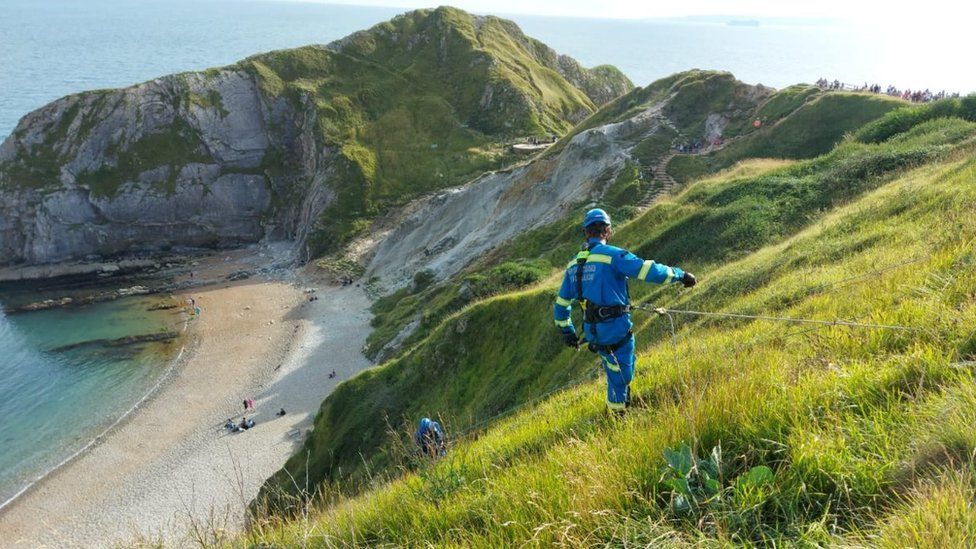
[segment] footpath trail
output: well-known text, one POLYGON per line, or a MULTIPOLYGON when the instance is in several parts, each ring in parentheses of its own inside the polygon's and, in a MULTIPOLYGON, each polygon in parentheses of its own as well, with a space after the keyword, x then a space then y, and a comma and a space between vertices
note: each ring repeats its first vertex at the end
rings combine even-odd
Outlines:
POLYGON ((299 446, 323 399, 340 383, 372 365, 360 352, 369 331, 369 300, 359 287, 321 288, 312 303, 300 287, 288 282, 255 280, 236 285, 197 289, 192 295, 204 311, 190 328, 191 341, 181 365, 159 392, 102 442, 43 481, 0 514, 4 546, 108 547, 140 540, 180 547, 193 545, 191 515, 203 526, 234 530, 242 526, 245 507, 267 477, 274 473, 299 446), (243 397, 254 397, 257 410, 245 414, 258 422, 255 429, 233 435, 221 427, 228 417, 241 418, 243 397), (280 418, 274 414, 283 407, 288 413, 280 418))
MULTIPOLYGON (((744 136, 737 136, 727 140, 723 140, 720 144, 707 146, 695 152, 680 152, 672 150, 660 158, 654 166, 638 165, 639 178, 643 181, 650 181, 652 185, 637 204, 638 211, 646 210, 662 197, 673 192, 678 185, 677 181, 668 173, 668 165, 676 156, 702 156, 719 151, 744 136)), ((679 133, 681 132, 665 117, 661 115, 661 123, 679 133)))

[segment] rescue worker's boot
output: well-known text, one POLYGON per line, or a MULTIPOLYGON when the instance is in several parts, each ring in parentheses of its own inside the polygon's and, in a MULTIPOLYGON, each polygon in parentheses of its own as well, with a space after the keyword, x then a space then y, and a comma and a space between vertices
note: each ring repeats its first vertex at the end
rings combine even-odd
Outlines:
POLYGON ((643 409, 648 407, 648 403, 644 397, 640 395, 635 395, 632 389, 632 387, 628 386, 626 400, 626 405, 628 409, 632 408, 643 409))

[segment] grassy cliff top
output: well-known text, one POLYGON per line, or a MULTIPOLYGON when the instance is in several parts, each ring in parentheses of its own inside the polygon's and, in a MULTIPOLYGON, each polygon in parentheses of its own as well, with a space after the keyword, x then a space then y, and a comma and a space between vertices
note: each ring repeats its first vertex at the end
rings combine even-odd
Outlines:
POLYGON ((505 143, 517 136, 563 134, 605 102, 634 87, 618 70, 604 65, 590 71, 538 41, 524 35, 513 22, 495 17, 475 16, 453 8, 413 11, 323 47, 308 47, 255 56, 240 65, 257 76, 269 97, 285 96, 297 102, 309 98, 315 106, 321 140, 338 150, 340 176, 337 180, 337 200, 322 217, 316 239, 311 243, 312 253, 335 249, 366 228, 365 221, 423 193, 457 185, 484 171, 499 168, 513 160, 505 143))

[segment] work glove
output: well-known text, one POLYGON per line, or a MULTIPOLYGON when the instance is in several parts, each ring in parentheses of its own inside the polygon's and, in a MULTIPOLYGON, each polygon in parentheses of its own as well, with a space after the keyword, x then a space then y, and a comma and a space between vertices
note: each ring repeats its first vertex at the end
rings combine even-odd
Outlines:
POLYGON ((683 276, 680 281, 682 285, 686 288, 691 288, 697 284, 697 278, 692 274, 688 272, 684 272, 683 276))
POLYGON ((567 346, 576 348, 579 346, 580 342, 578 335, 573 331, 566 330, 562 332, 564 342, 567 346))

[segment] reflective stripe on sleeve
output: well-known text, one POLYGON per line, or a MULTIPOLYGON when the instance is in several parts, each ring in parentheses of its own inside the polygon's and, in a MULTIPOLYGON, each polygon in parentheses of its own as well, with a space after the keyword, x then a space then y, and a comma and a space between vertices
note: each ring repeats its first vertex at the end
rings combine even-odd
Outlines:
POLYGON ((560 296, 557 296, 556 301, 556 305, 564 307, 571 307, 572 302, 569 300, 565 299, 560 296))
POLYGON ((571 322, 570 318, 565 320, 554 320, 556 326, 562 328, 571 326, 571 322))
POLYGON ((652 266, 653 266, 654 262, 650 260, 645 260, 641 269, 638 274, 637 278, 640 280, 645 280, 652 266))
POLYGON ((674 278, 675 274, 673 269, 669 266, 667 270, 668 273, 666 278, 663 284, 667 284, 671 282, 674 278))

